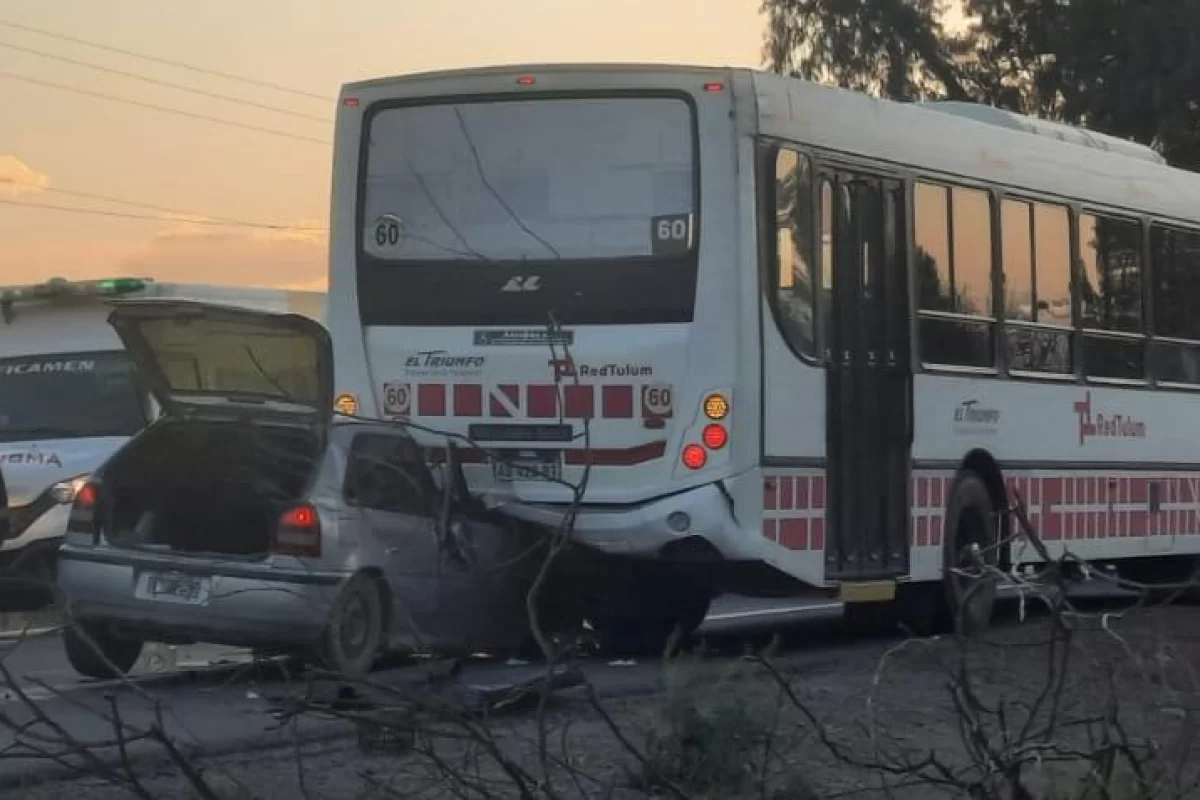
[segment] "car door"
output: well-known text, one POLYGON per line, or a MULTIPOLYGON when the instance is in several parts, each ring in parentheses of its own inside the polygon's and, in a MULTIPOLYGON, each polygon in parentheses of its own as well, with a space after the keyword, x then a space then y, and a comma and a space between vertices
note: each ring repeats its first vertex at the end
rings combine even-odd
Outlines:
POLYGON ((344 500, 351 513, 344 517, 345 523, 356 527, 355 536, 364 554, 374 554, 387 579, 394 605, 395 633, 418 647, 464 646, 479 647, 514 637, 524 621, 524 600, 528 580, 514 567, 520 565, 521 547, 529 548, 527 541, 515 530, 474 515, 456 495, 448 505, 443 490, 427 467, 423 450, 401 429, 391 432, 375 430, 356 434, 349 448, 345 475, 344 500))

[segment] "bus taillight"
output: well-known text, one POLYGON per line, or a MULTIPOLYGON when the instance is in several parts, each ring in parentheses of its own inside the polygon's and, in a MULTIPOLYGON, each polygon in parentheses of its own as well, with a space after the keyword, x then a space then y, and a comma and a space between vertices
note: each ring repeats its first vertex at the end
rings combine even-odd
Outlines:
POLYGON ((726 429, 723 425, 716 423, 711 423, 703 428, 702 437, 705 445, 712 450, 720 450, 728 443, 728 433, 726 429))
POLYGON ((697 444, 687 444, 682 451, 682 461, 685 467, 692 470, 698 470, 703 468, 707 462, 707 454, 704 448, 697 444))

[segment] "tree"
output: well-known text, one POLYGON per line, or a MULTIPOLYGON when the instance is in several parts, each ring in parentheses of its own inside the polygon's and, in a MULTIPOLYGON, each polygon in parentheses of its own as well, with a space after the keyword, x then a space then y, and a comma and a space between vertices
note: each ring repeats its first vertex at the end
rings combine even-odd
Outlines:
POLYGON ((961 84, 961 74, 955 62, 953 43, 940 22, 942 3, 938 0, 764 0, 763 8, 769 19, 764 56, 774 70, 900 100, 944 95, 954 99, 970 99, 971 93, 961 84))
POLYGON ((1155 146, 1172 164, 1200 170, 1200 3, 1177 0, 958 0, 969 21, 966 31, 951 33, 941 21, 947 6, 935 0, 763 0, 769 22, 764 55, 771 69, 901 100, 935 98, 971 100, 1074 124, 1155 146))

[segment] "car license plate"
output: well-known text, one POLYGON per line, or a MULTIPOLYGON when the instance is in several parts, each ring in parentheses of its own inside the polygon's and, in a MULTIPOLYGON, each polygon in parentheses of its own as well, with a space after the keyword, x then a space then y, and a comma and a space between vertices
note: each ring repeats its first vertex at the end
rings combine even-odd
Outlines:
POLYGON ((204 602, 208 593, 209 579, 205 577, 171 573, 150 573, 145 576, 144 589, 144 596, 156 600, 189 604, 198 604, 204 602))
POLYGON ((496 480, 502 482, 527 481, 560 481, 562 474, 561 462, 557 458, 535 459, 521 459, 502 461, 498 461, 493 464, 493 472, 496 480))

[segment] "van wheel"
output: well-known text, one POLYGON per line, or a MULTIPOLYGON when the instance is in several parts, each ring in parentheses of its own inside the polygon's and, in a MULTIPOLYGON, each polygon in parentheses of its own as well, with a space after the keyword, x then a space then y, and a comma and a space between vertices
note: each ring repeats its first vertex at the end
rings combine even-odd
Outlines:
POLYGON ((64 648, 68 661, 74 670, 85 677, 104 680, 122 677, 132 669, 140 657, 144 644, 141 640, 117 638, 100 626, 74 621, 68 624, 63 635, 64 648))
POLYGON ((994 575, 979 575, 979 560, 991 568, 999 563, 997 519, 990 495, 983 481, 974 473, 968 472, 961 477, 954 488, 948 510, 943 551, 946 610, 950 616, 950 627, 961 635, 970 636, 984 632, 990 625, 996 601, 996 579, 994 575), (976 546, 978 550, 977 556, 970 551, 976 546), (955 568, 967 574, 956 574, 955 568))
POLYGON ((362 574, 356 574, 346 583, 335 602, 324 633, 317 647, 317 656, 322 665, 331 671, 349 675, 364 675, 370 672, 381 651, 384 639, 383 594, 375 579, 362 574))

